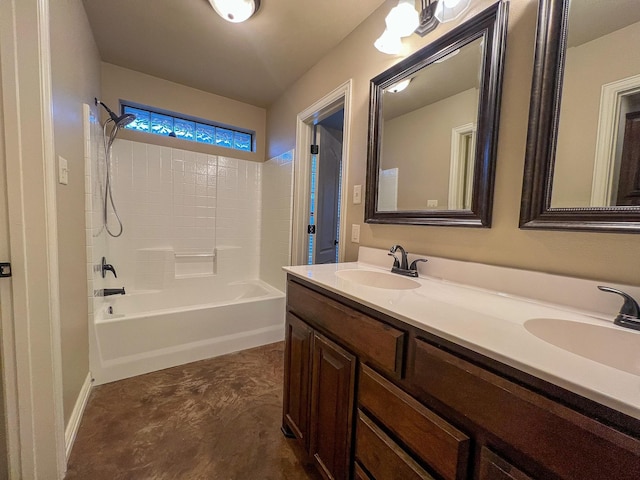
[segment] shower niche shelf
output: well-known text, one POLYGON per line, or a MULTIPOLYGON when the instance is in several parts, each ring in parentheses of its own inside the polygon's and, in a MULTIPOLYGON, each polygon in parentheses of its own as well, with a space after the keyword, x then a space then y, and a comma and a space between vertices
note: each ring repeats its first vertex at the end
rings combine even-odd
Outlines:
POLYGON ((199 251, 187 252, 174 252, 175 274, 175 278, 180 278, 200 276, 208 276, 216 274, 216 249, 212 252, 203 252, 199 251))

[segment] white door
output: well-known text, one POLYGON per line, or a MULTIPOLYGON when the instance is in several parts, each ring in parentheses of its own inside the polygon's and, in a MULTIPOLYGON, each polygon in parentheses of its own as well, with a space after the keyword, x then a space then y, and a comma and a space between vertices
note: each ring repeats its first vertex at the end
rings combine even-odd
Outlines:
POLYGON ((342 152, 342 132, 316 125, 316 139, 319 148, 318 157, 317 204, 317 220, 315 258, 315 264, 335 263, 337 261, 338 241, 340 179, 342 152))

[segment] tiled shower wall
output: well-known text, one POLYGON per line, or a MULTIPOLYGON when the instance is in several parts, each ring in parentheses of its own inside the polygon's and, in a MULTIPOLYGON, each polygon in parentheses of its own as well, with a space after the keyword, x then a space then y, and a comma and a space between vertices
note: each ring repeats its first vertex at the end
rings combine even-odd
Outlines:
POLYGON ((286 276, 281 267, 285 265, 290 265, 291 239, 291 226, 293 199, 293 165, 294 151, 292 150, 272 159, 264 163, 262 173, 262 236, 260 262, 261 278, 268 283, 285 292, 286 282, 286 276))
MULTIPOLYGON (((116 238, 99 234, 105 238, 101 251, 118 272, 117 280, 109 272, 103 286, 124 287, 129 291, 169 288, 176 277, 187 275, 209 275, 218 273, 223 264, 230 268, 224 268, 226 281, 258 278, 260 261, 261 182, 261 164, 247 161, 116 139, 112 151, 112 187, 115 204, 124 227, 122 235, 116 238)), ((91 197, 93 201, 91 217, 95 225, 101 225, 103 195, 101 190, 103 183, 88 179, 94 187, 91 197)), ((104 153, 101 146, 98 150, 97 173, 104 169, 104 153)), ((116 233, 120 230, 110 207, 109 223, 111 231, 116 233)))

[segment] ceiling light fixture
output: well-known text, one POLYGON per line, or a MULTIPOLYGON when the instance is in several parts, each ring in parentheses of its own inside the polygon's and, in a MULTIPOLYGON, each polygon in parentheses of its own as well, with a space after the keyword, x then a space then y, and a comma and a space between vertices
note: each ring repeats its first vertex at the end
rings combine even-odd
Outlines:
POLYGON ((402 49, 402 38, 410 35, 415 32, 420 36, 424 36, 435 29, 439 23, 444 23, 452 21, 460 17, 469 7, 471 0, 420 0, 420 14, 415 7, 415 0, 399 0, 397 5, 392 9, 385 19, 386 28, 382 35, 374 42, 374 46, 381 52, 389 54, 398 54, 402 49))
POLYGON ((385 90, 391 93, 398 93, 406 89, 410 82, 411 82, 412 78, 408 78, 406 79, 401 81, 393 85, 387 89, 385 90))
POLYGON ((257 11, 260 5, 260 0, 209 0, 209 2, 215 11, 224 19, 233 23, 240 23, 245 21, 252 17, 257 11))

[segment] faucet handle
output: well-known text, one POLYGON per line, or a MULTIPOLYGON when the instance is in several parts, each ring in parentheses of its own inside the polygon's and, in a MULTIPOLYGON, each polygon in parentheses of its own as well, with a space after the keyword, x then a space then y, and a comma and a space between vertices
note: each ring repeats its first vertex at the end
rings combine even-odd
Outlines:
POLYGON ((390 253, 389 251, 388 256, 394 257, 394 262, 393 266, 394 268, 398 268, 400 267, 400 263, 398 259, 395 255, 394 253, 390 253))
POLYGON ((614 322, 615 325, 621 326, 638 330, 640 330, 640 307, 633 297, 626 293, 615 288, 604 286, 597 286, 602 291, 617 294, 624 298, 624 302, 617 317, 614 322))
POLYGON ((111 264, 107 264, 106 262, 106 258, 102 256, 101 266, 101 270, 102 278, 106 278, 106 273, 107 271, 111 271, 113 273, 115 278, 117 278, 116 270, 115 269, 111 264))
POLYGON ((412 262, 409 269, 412 270, 417 270, 417 263, 420 262, 428 262, 428 259, 422 258, 418 259, 417 259, 412 262))

